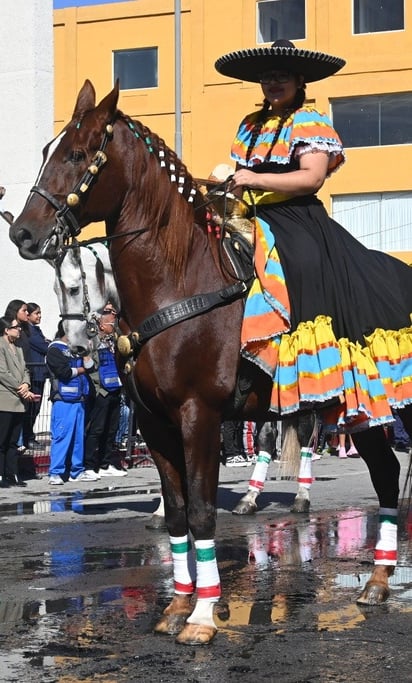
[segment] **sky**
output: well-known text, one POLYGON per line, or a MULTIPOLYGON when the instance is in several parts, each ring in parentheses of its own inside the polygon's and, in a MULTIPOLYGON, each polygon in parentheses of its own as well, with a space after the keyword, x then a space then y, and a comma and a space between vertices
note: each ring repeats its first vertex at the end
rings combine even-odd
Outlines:
POLYGON ((59 9, 67 7, 92 5, 107 4, 117 2, 122 2, 126 0, 53 0, 53 9, 59 9))

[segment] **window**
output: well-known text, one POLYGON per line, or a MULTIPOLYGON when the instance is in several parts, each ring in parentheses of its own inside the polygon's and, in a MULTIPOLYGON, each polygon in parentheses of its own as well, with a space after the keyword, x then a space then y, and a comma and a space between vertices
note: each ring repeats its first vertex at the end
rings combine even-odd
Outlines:
POLYGON ((146 48, 114 51, 114 80, 119 79, 121 90, 133 89, 152 88, 158 86, 158 47, 146 48))
POLYGON ((292 41, 305 38, 305 0, 265 0, 257 3, 257 43, 272 43, 277 39, 284 38, 292 41))
POLYGON ((354 0, 353 6, 354 14, 354 33, 357 34, 399 30, 404 29, 404 0, 354 0))
POLYGON ((410 114, 412 107, 412 92, 383 95, 345 98, 333 100, 331 104, 334 125, 341 137, 345 147, 364 147, 389 145, 412 144, 412 118, 410 114))
POLYGON ((371 193, 337 196, 332 199, 332 217, 342 225, 355 237, 367 247, 384 251, 399 251, 411 249, 412 220, 412 192, 388 192, 384 193, 371 193))

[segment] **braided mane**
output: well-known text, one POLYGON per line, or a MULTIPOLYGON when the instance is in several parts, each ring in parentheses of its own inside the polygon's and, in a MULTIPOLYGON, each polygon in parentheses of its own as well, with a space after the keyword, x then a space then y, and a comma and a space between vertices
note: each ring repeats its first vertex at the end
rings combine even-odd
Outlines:
POLYGON ((140 183, 139 213, 150 227, 150 231, 154 239, 160 243, 163 249, 165 258, 176 278, 180 277, 184 271, 192 241, 195 223, 207 230, 207 214, 204 197, 187 168, 172 149, 167 146, 164 140, 141 123, 121 113, 120 115, 139 143, 150 153, 145 155, 145 161, 139 170, 141 178, 136 178, 136 183, 140 183))

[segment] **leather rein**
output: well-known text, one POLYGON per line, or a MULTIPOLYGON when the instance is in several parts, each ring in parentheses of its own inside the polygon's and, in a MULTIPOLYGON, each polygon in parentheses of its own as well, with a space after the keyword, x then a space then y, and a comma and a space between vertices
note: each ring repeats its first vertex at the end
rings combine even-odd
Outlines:
MULTIPOLYGON (((43 254, 52 240, 62 240, 64 244, 62 251, 89 245, 93 242, 101 242, 124 237, 130 235, 136 238, 149 229, 134 230, 116 235, 79 242, 75 239, 81 231, 81 227, 72 210, 83 200, 87 192, 96 181, 101 169, 107 161, 105 150, 113 135, 113 126, 110 122, 106 127, 99 150, 96 153, 87 169, 72 191, 67 196, 64 204, 60 202, 46 190, 37 185, 31 187, 31 192, 36 193, 42 197, 56 209, 56 225, 50 236, 46 241, 43 250, 43 254), (67 243, 71 236, 73 244, 67 243)), ((226 305, 245 295, 248 289, 248 282, 244 279, 239 279, 236 283, 227 287, 208 293, 195 295, 181 299, 167 307, 161 309, 144 319, 140 325, 125 338, 129 338, 130 346, 129 351, 124 350, 123 355, 128 355, 136 358, 143 345, 150 339, 165 330, 181 322, 205 313, 219 306, 226 305)), ((64 314, 62 318, 87 320, 90 313, 90 302, 85 298, 83 314, 64 314)), ((149 152, 154 153, 150 138, 141 138, 146 145, 149 152)), ((136 138, 140 137, 129 119, 127 124, 134 134, 136 138)), ((82 279, 84 286, 84 291, 87 295, 86 275, 83 270, 82 279)), ((193 190, 192 188, 188 201, 193 201, 193 190)), ((163 157, 160 165, 166 166, 163 157)), ((59 257, 55 262, 58 269, 59 257)), ((82 269, 81 257, 79 265, 82 269)))

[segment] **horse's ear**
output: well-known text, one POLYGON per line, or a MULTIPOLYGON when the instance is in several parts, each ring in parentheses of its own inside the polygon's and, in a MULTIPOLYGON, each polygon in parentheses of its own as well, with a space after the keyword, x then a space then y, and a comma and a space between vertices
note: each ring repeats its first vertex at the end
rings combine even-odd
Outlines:
POLYGON ((117 110, 117 106, 119 94, 119 79, 117 79, 114 87, 112 91, 101 100, 101 102, 97 105, 96 110, 102 117, 105 121, 113 121, 117 110))
POLYGON ((72 119, 78 119, 82 117, 86 111, 90 111, 95 107, 96 95, 94 87, 89 79, 87 79, 79 92, 75 106, 72 119))

